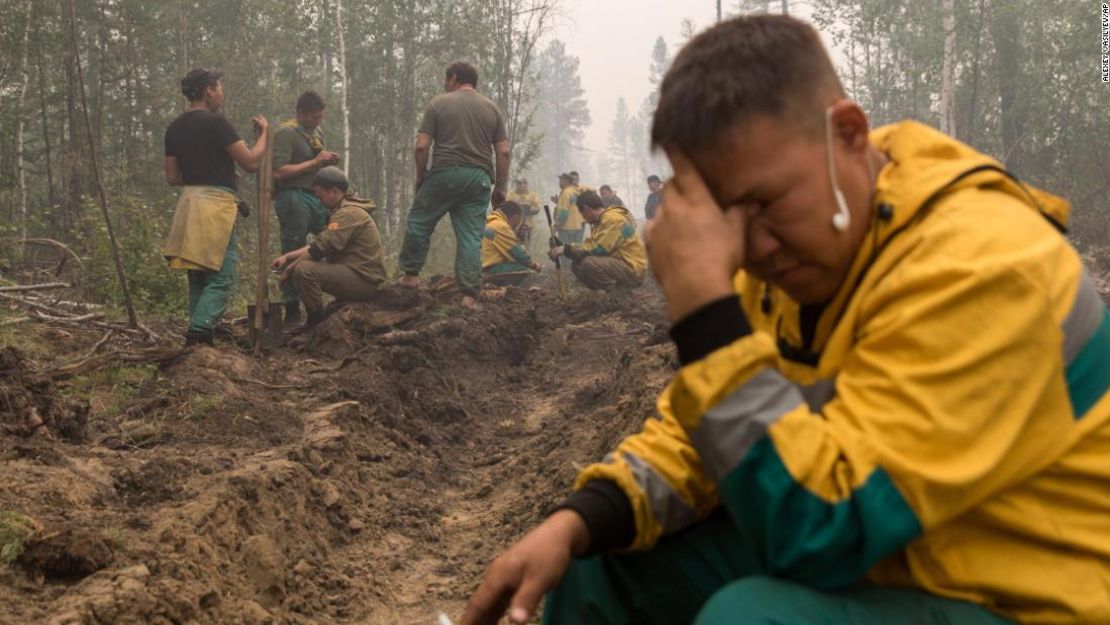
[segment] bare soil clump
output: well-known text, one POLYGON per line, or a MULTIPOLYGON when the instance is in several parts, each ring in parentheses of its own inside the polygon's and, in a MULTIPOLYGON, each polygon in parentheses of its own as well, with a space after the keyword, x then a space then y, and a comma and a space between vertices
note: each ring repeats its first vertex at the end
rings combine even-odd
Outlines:
MULTIPOLYGON (((34 375, 34 364, 19 356, 18 376, 0 380, 0 399, 61 419, 73 405, 86 405, 86 436, 29 437, 6 428, 0 437, 0 511, 14 511, 33 519, 37 528, 22 546, 20 559, 0 570, 0 623, 432 623, 437 609, 457 614, 491 558, 545 515, 568 491, 578 467, 597 459, 652 412, 655 398, 675 366, 656 292, 649 286, 633 295, 575 292, 565 306, 547 289, 511 288, 491 292, 478 313, 454 306, 458 295, 388 288, 377 302, 342 306, 317 330, 317 340, 304 350, 280 349, 257 360, 237 343, 193 349, 158 367, 122 367, 56 383, 34 375), (35 384, 47 384, 51 407, 40 404, 35 384)), ((17 357, 0 349, 0 368, 17 357)), ((5 412, 0 424, 23 423, 5 412)))

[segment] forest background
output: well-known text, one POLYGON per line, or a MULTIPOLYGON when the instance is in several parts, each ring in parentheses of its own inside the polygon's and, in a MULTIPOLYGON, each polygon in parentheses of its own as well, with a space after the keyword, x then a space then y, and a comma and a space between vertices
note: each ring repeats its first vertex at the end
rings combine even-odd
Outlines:
MULTIPOLYGON (((593 120, 579 72, 580 58, 556 35, 569 19, 589 19, 580 1, 576 17, 557 0, 0 0, 0 270, 19 262, 20 239, 43 237, 61 242, 83 261, 82 290, 92 300, 118 308, 122 297, 98 200, 98 177, 137 307, 144 315, 182 314, 185 278, 167 270, 160 254, 177 192, 163 182, 163 130, 185 105, 177 83, 191 67, 225 71, 226 115, 250 143, 249 117, 260 113, 275 123, 292 116, 294 98, 308 88, 322 93, 329 105, 325 129, 329 149, 339 152, 359 194, 375 199, 392 269, 413 192, 412 140, 426 101, 441 89, 444 66, 459 58, 475 63, 481 74, 480 88, 506 112, 513 153, 513 175, 526 175, 542 198, 552 194, 556 174, 576 168, 590 186, 612 183, 636 214, 642 211, 647 173, 668 174, 665 160, 650 152, 646 134, 656 101, 654 91, 640 102, 620 98, 604 150, 587 150, 582 139, 593 120)), ((874 126, 911 117, 929 123, 996 157, 1022 180, 1067 197, 1073 204, 1071 238, 1094 262, 1110 262, 1110 87, 1100 76, 1101 3, 1072 0, 778 0, 770 1, 724 2, 720 16, 757 11, 792 12, 812 21, 831 43, 846 89, 871 115, 874 126)), ((257 219, 241 221, 238 307, 253 297, 257 247, 257 219)), ((684 20, 678 41, 659 39, 643 56, 653 91, 676 52, 703 25, 684 20)), ((446 219, 438 232, 429 270, 448 272, 454 251, 446 219)), ((615 46, 623 29, 637 28, 636 12, 630 9, 628 22, 613 25, 615 46)), ((256 206, 254 176, 242 178, 243 195, 256 206)))

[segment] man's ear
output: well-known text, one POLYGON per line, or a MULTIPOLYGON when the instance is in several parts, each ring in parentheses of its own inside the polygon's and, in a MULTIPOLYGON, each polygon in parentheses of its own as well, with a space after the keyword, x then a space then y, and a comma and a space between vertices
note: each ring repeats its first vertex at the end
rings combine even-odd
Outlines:
POLYGON ((838 143, 850 151, 862 155, 866 152, 869 141, 870 127, 868 119, 862 108, 856 103, 850 100, 844 99, 837 102, 830 107, 830 123, 832 124, 833 136, 838 143))

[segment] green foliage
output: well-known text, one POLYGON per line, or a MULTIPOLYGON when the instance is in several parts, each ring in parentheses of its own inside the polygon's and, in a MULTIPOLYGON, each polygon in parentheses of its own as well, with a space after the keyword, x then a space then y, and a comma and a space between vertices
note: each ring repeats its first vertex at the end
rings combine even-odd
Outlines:
MULTIPOLYGON (((123 196, 111 208, 115 224, 115 231, 131 293, 137 308, 149 314, 173 312, 182 313, 184 309, 183 282, 178 273, 170 272, 162 255, 162 246, 169 227, 165 209, 154 209, 137 197, 123 196)), ((97 208, 91 205, 84 213, 81 230, 87 234, 83 242, 86 272, 84 279, 86 291, 96 299, 117 308, 123 308, 123 299, 111 246, 106 228, 97 208)))
POLYGON ((15 511, 6 510, 0 512, 0 563, 10 566, 23 552, 27 542, 35 533, 41 530, 39 523, 29 516, 15 511))

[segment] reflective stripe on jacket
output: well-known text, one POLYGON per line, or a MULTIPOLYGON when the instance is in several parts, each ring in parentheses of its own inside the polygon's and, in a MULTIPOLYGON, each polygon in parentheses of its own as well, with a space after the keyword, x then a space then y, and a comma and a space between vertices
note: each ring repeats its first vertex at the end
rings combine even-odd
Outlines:
POLYGON ((600 479, 615 482, 630 500, 637 530, 632 549, 650 548, 659 537, 699 520, 721 505, 758 547, 770 573, 823 589, 843 588, 863 579, 975 602, 1021 623, 1110 623, 1110 316, 1074 250, 1052 225, 1067 222, 1067 202, 1016 183, 995 161, 919 123, 905 122, 875 130, 871 141, 892 159, 880 172, 872 208, 887 205, 893 218, 874 220, 842 288, 823 309, 804 309, 782 292, 743 273, 736 277, 738 298, 715 303, 717 324, 708 319, 685 330, 700 335, 702 349, 688 354, 641 433, 626 438, 606 461, 584 469, 575 487, 600 479))

